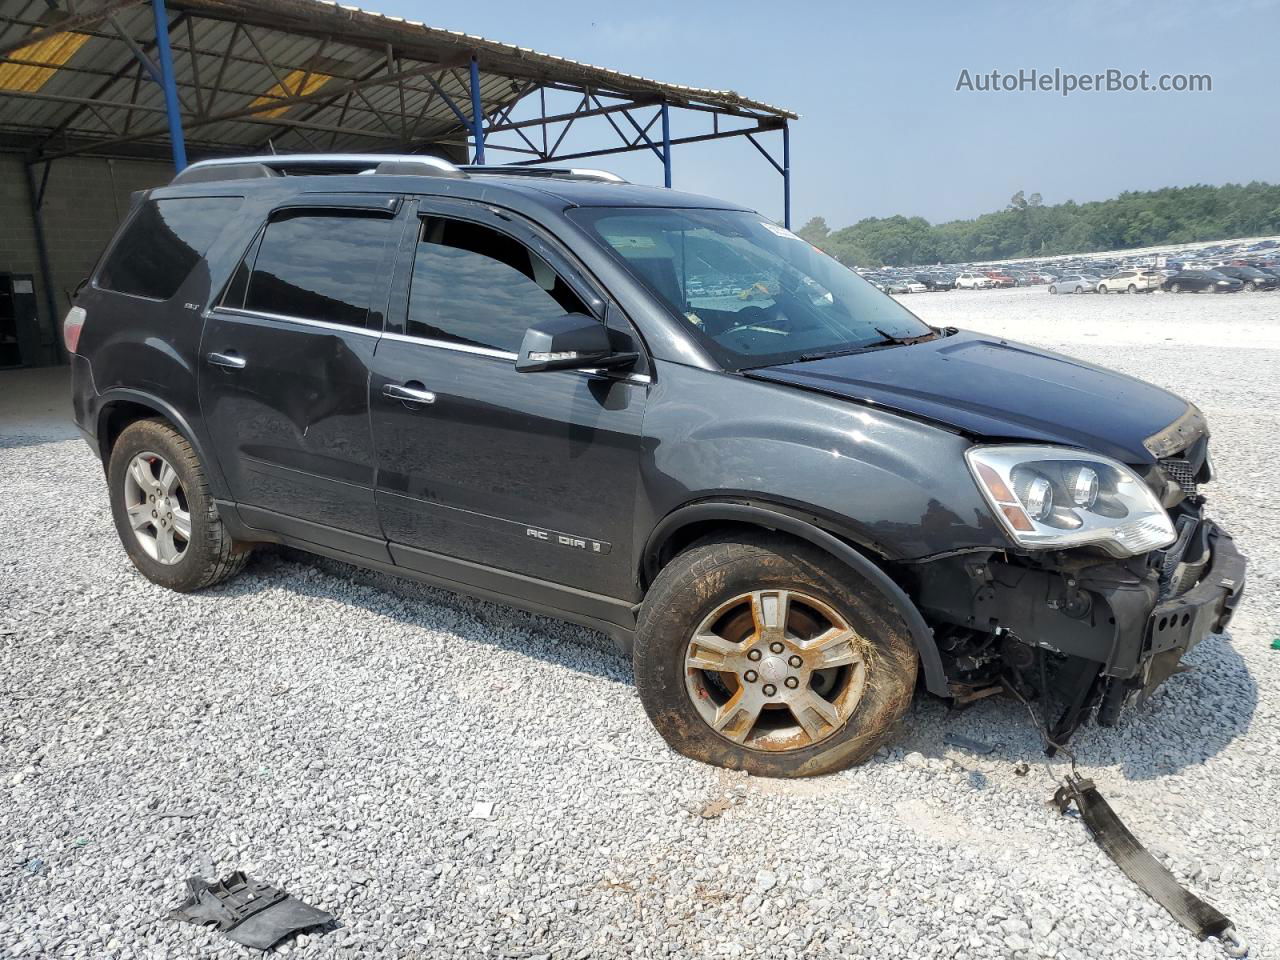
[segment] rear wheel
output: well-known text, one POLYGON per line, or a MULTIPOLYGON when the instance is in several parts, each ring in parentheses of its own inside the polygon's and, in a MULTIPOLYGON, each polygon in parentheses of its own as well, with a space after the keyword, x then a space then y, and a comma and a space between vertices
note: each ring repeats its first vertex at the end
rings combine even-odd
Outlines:
POLYGON ((1248 292, 1255 292, 1258 288, 1256 282, 1250 281, 1245 284, 1245 290, 1248 292))
POLYGON ((650 720, 673 749, 694 759, 763 776, 796 777, 823 774, 867 759, 882 742, 910 704, 918 662, 905 625, 875 588, 827 555, 808 544, 762 537, 734 542, 703 542, 677 557, 659 575, 642 607, 634 652, 636 686, 650 720))
POLYGON ((190 443, 167 423, 156 418, 134 422, 121 433, 112 449, 108 467, 108 480, 113 518, 124 548, 137 569, 155 583, 184 593, 211 585, 238 573, 246 561, 252 547, 234 542, 222 524, 208 487, 204 469, 190 443))

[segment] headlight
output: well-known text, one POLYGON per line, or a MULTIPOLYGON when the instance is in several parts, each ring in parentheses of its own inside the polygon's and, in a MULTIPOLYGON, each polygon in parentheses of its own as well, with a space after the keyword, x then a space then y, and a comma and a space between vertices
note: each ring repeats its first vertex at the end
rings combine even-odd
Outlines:
POLYGON ((1119 558, 1144 553, 1172 543, 1177 538, 1172 522, 1151 489, 1127 466, 1103 456, 1048 446, 996 445, 971 447, 965 457, 976 482, 1003 526, 1017 544, 1030 549, 1060 549, 1095 544, 1119 558))

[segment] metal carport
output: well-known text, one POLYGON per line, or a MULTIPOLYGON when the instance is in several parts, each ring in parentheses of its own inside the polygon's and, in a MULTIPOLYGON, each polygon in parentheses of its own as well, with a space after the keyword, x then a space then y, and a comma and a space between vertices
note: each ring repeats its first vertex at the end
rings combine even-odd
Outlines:
POLYGON ((519 47, 339 4, 302 0, 0 0, 0 152, 21 156, 45 303, 50 319, 60 313, 49 271, 48 236, 41 216, 51 169, 63 158, 170 159, 178 169, 194 158, 265 152, 424 152, 458 161, 530 164, 649 150, 663 166, 665 184, 672 185, 675 146, 744 137, 782 177, 784 222, 790 223, 789 123, 795 113, 727 91, 664 83, 519 47), (696 131, 673 136, 671 118, 676 112, 696 131))

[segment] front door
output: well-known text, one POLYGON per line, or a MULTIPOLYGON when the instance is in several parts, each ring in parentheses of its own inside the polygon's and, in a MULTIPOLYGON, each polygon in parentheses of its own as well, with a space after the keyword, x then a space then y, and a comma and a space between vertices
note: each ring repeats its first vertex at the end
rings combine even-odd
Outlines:
POLYGON ((364 556, 388 560, 373 500, 375 460, 368 420, 369 369, 385 311, 391 264, 403 224, 397 217, 398 197, 335 198, 333 207, 315 200, 276 211, 259 233, 219 304, 207 316, 201 345, 200 401, 216 452, 246 523, 364 556))
MULTIPOLYGON (((435 199, 423 202, 415 235, 404 244, 403 293, 389 313, 387 333, 376 349, 370 386, 371 419, 379 466, 376 501, 395 562, 432 573, 462 578, 536 600, 541 580, 612 598, 630 598, 635 590, 632 535, 642 420, 649 378, 635 372, 607 375, 574 371, 517 373, 513 363, 523 334, 531 323, 573 312, 603 315, 605 303, 567 256, 531 226, 477 204, 435 199), (517 576, 494 579, 493 568, 517 576)), ((616 322, 615 339, 631 340, 630 327, 616 322)))

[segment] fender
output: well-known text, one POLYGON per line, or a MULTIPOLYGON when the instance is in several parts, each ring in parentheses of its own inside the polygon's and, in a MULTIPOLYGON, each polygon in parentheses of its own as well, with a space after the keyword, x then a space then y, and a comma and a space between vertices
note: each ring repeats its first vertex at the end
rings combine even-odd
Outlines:
POLYGON ((204 438, 172 404, 152 394, 132 388, 114 387, 97 396, 98 408, 93 418, 100 457, 106 465, 107 457, 102 445, 104 439, 102 419, 107 407, 114 402, 123 401, 151 408, 159 415, 170 421, 174 426, 192 445, 204 468, 211 492, 216 500, 230 500, 229 489, 217 460, 209 453, 210 449, 204 438))
POLYGON ((741 522, 787 533, 809 542, 840 560, 866 578, 895 608, 908 628, 913 643, 919 653, 928 691, 943 698, 952 696, 932 631, 914 603, 904 590, 878 566, 860 552, 824 530, 806 521, 764 506, 738 503, 708 502, 682 507, 669 514, 655 527, 646 544, 643 559, 645 577, 650 583, 656 574, 661 547, 677 530, 690 524, 717 520, 741 522))

